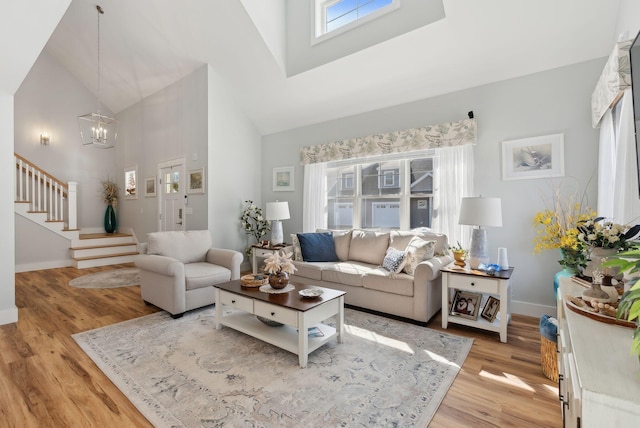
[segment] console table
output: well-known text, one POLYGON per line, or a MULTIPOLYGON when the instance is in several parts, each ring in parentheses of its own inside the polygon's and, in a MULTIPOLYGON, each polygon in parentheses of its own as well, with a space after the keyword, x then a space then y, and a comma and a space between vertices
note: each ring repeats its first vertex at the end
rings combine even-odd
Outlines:
POLYGON ((640 366, 637 356, 630 353, 634 329, 606 323, 591 319, 567 309, 564 302, 565 295, 580 296, 585 288, 566 277, 560 279, 557 307, 558 314, 559 396, 561 402, 564 427, 637 427, 640 420, 640 366))
MULTIPOLYGON (((496 275, 489 275, 482 271, 458 267, 451 265, 441 269, 442 281, 442 328, 446 329, 449 322, 478 328, 490 331, 499 332, 501 342, 507 343, 507 326, 510 321, 511 293, 510 278, 514 268, 512 267, 507 270, 497 272, 496 275), (479 316, 476 320, 450 315, 449 311, 450 305, 449 299, 450 293, 454 289, 481 293, 484 295, 497 295, 500 302, 499 317, 490 322, 479 316)), ((479 313, 483 310, 481 305, 479 313)))

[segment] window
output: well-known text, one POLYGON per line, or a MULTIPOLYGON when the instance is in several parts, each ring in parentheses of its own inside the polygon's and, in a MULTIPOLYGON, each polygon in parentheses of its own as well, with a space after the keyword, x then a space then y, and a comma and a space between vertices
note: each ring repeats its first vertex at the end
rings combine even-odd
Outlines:
POLYGON ((340 29, 345 31, 349 29, 376 18, 394 10, 399 7, 399 0, 315 0, 315 33, 317 38, 340 29))
POLYGON ((355 160, 337 162, 328 164, 327 170, 328 228, 335 229, 362 228, 383 229, 406 229, 420 227, 430 227, 433 213, 433 180, 434 166, 433 151, 426 151, 410 157, 398 158, 390 155, 378 158, 368 158, 366 162, 355 160))

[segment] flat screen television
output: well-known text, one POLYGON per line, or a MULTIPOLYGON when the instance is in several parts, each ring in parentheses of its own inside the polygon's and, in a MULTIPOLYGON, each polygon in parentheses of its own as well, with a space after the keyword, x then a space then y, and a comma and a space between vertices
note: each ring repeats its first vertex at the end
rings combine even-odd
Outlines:
POLYGON ((632 89, 632 94, 634 117, 636 151, 636 153, 638 184, 638 194, 640 198, 640 34, 639 32, 632 44, 629 52, 632 89))

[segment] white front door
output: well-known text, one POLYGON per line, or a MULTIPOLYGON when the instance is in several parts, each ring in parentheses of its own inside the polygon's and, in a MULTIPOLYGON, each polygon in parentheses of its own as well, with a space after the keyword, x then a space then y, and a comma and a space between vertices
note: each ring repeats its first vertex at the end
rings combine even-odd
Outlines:
POLYGON ((169 165, 165 164, 159 168, 160 174, 159 192, 160 196, 160 225, 159 229, 162 231, 181 231, 185 230, 185 188, 184 163, 173 163, 169 165))

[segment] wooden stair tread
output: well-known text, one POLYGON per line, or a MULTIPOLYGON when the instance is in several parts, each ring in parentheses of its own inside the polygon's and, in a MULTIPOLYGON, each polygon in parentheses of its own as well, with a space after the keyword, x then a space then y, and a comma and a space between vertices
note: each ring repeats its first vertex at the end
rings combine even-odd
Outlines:
POLYGON ((128 256, 140 254, 136 251, 134 252, 128 252, 115 254, 103 255, 92 256, 82 257, 76 257, 72 259, 76 261, 81 261, 99 259, 111 258, 124 256, 128 256))
POLYGON ((105 232, 101 233, 94 233, 80 234, 78 238, 82 240, 87 239, 98 239, 102 238, 119 237, 129 237, 133 236, 132 234, 128 233, 108 233, 105 232))
POLYGON ((128 246, 137 245, 134 241, 129 243, 122 243, 108 244, 91 246, 75 247, 70 247, 71 250, 84 250, 88 249, 107 248, 124 246, 128 246))
POLYGON ((26 212, 29 213, 45 213, 45 214, 49 212, 45 211, 34 211, 30 210, 26 212))
POLYGON ((50 223, 57 223, 64 222, 64 220, 45 220, 45 222, 50 223))

